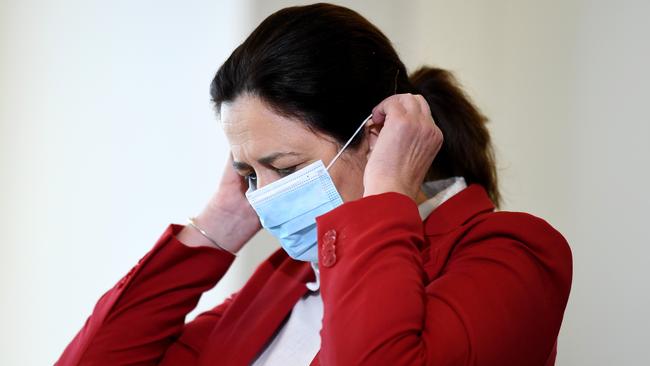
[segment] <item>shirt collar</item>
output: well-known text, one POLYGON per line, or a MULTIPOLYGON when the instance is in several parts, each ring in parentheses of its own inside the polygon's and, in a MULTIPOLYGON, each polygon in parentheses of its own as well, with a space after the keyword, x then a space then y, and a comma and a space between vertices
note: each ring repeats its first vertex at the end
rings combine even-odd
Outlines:
MULTIPOLYGON (((434 210, 444 202, 467 187, 466 181, 463 177, 458 176, 449 178, 424 182, 421 188, 424 193, 428 198, 427 200, 419 204, 418 208, 421 219, 424 221, 430 214, 434 210)), ((314 271, 316 281, 306 283, 306 287, 311 291, 316 291, 320 288, 319 270, 317 262, 310 262, 311 266, 314 271)))
POLYGON ((452 177, 450 178, 425 182, 422 186, 422 190, 428 198, 427 200, 421 203, 418 207, 421 219, 424 221, 432 211, 454 195, 467 187, 464 177, 452 177))

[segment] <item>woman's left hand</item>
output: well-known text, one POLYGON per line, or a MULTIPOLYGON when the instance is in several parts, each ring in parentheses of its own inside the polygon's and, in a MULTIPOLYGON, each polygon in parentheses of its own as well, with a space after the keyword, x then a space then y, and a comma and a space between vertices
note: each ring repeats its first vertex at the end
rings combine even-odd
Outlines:
POLYGON ((425 175, 443 143, 443 136, 441 131, 435 123, 432 117, 429 105, 422 95, 409 93, 393 95, 385 99, 372 110, 372 125, 383 125, 377 137, 364 172, 364 196, 373 195, 392 191, 404 194, 415 200, 418 194, 425 175))

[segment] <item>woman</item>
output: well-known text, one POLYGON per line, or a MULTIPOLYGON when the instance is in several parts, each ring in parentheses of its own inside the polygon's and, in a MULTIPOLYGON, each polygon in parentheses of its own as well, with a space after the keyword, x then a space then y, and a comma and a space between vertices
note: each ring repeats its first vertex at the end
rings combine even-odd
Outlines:
POLYGON ((62 365, 554 365, 557 337, 570 289, 572 270, 571 252, 563 236, 542 219, 523 213, 494 211, 499 203, 496 172, 486 121, 445 70, 424 67, 409 76, 387 37, 355 11, 328 4, 284 8, 265 19, 222 65, 212 82, 211 93, 232 151, 218 189, 203 211, 185 226, 171 224, 148 254, 120 281, 99 300, 91 316, 56 364, 62 365), (279 239, 282 246, 261 264, 245 285, 221 304, 185 324, 185 315, 194 308, 202 293, 217 284, 244 245, 263 226, 279 239))

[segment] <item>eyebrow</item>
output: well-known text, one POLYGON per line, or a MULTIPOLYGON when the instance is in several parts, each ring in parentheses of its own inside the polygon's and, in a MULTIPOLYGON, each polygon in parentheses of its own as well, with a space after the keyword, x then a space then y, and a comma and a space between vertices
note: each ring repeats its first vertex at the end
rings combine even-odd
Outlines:
MULTIPOLYGON (((293 152, 277 152, 258 159, 258 162, 264 165, 270 165, 274 163, 278 159, 285 156, 299 156, 300 154, 293 152)), ((237 161, 233 161, 233 167, 237 170, 243 170, 251 168, 249 164, 242 162, 237 161)))

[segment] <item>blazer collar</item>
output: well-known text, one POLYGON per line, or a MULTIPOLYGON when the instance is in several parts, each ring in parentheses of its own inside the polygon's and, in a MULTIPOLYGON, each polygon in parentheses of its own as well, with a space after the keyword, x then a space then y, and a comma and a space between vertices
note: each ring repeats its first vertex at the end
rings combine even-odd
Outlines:
POLYGON ((428 217, 423 221, 425 235, 437 235, 449 232, 465 223, 470 219, 481 213, 495 210, 495 206, 482 186, 475 183, 470 185, 447 200, 430 213, 428 217))

